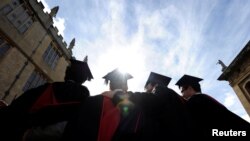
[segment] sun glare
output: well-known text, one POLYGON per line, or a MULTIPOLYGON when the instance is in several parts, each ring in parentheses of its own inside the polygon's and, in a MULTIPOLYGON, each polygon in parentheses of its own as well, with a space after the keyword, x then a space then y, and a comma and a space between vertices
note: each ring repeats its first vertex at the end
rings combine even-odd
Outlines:
MULTIPOLYGON (((149 72, 147 71, 146 70, 145 63, 145 59, 144 52, 139 49, 135 47, 130 47, 124 48, 126 47, 122 48, 110 48, 101 55, 98 59, 98 64, 95 65, 100 67, 98 68, 102 68, 102 70, 98 70, 100 73, 101 71, 100 76, 101 77, 105 75, 107 73, 117 68, 122 72, 124 73, 125 72, 130 73, 133 77, 133 79, 130 79, 128 83, 129 87, 129 90, 134 91, 143 91, 144 89, 144 81, 146 81, 149 72)), ((96 76, 97 79, 99 76, 96 76)), ((95 87, 97 86, 92 86, 95 87)))
POLYGON ((144 67, 144 60, 143 56, 139 54, 136 50, 130 49, 122 49, 118 50, 112 49, 114 50, 109 50, 109 51, 106 55, 107 62, 108 61, 110 61, 109 65, 116 67, 122 72, 124 73, 125 72, 132 73, 130 74, 135 75, 143 71, 144 67))

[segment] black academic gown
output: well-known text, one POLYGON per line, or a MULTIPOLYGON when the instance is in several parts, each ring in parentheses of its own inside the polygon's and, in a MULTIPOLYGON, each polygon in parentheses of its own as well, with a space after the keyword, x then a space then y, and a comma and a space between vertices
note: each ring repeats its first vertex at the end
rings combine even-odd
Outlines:
POLYGON ((85 102, 81 105, 77 116, 73 119, 69 121, 65 129, 64 135, 63 137, 63 141, 84 141, 82 140, 91 141, 97 141, 98 135, 99 126, 102 107, 103 96, 99 95, 98 96, 94 96, 86 98, 85 102))
POLYGON ((212 129, 217 129, 220 131, 231 131, 229 130, 236 131, 246 131, 248 137, 250 134, 250 124, 246 121, 240 117, 230 111, 225 107, 210 96, 203 94, 199 94, 192 96, 187 102, 187 106, 190 113, 192 117, 195 129, 194 134, 195 132, 195 137, 199 138, 210 137, 212 136, 212 129))
MULTIPOLYGON (((63 139, 65 141, 84 141, 82 140, 91 141, 97 141, 99 133, 101 118, 103 107, 104 96, 102 95, 98 95, 96 96, 88 97, 82 105, 79 111, 79 115, 74 119, 71 120, 66 127, 63 139)), ((140 140, 138 138, 139 131, 141 127, 140 126, 140 122, 141 122, 139 118, 138 113, 134 108, 132 111, 131 109, 129 115, 125 116, 121 116, 118 127, 116 129, 115 133, 113 134, 112 141, 121 141, 125 140, 134 141, 140 140)), ((114 121, 109 120, 110 124, 114 121)))
POLYGON ((163 138, 167 138, 169 137, 177 139, 183 139, 181 138, 191 139, 192 126, 192 122, 186 106, 186 102, 181 96, 171 89, 163 86, 158 86, 155 93, 159 98, 163 104, 160 108, 161 110, 158 116, 159 116, 160 128, 160 136, 163 138), (168 133, 167 135, 165 134, 168 133))
POLYGON ((136 92, 130 94, 130 98, 129 98, 134 104, 134 105, 137 109, 137 111, 140 115, 140 129, 138 133, 138 140, 141 141, 157 141, 161 139, 159 135, 160 131, 160 125, 158 113, 160 113, 160 109, 158 105, 161 105, 160 99, 151 93, 146 93, 136 92))
POLYGON ((141 136, 146 139, 151 140, 158 140, 174 138, 176 139, 180 139, 184 138, 188 139, 192 138, 190 133, 192 130, 192 123, 185 104, 185 100, 179 95, 171 89, 163 86, 157 86, 156 89, 155 94, 149 93, 136 93, 131 96, 131 101, 133 101, 139 108, 142 111, 143 115, 144 122, 142 123, 144 127, 141 136))
POLYGON ((79 109, 77 109, 80 104, 85 98, 89 96, 89 92, 86 87, 76 83, 72 82, 56 82, 52 84, 53 94, 54 98, 56 99, 57 103, 56 105, 50 104, 46 106, 40 108, 35 111, 31 111, 31 109, 37 101, 44 93, 51 84, 46 84, 32 89, 27 91, 18 98, 12 102, 12 104, 1 111, 1 131, 0 133, 4 140, 10 140, 19 141, 23 135, 26 130, 34 126, 44 126, 52 124, 63 121, 69 120, 75 113, 79 109))

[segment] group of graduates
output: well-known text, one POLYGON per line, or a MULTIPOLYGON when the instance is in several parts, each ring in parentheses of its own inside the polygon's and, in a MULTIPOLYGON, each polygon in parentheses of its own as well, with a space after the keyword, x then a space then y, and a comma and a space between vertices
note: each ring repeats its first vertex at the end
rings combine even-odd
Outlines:
POLYGON ((167 87, 172 78, 153 72, 151 72, 145 85, 146 92, 129 92, 128 89, 127 81, 133 77, 127 73, 121 73, 117 68, 103 77, 108 85, 109 84, 110 90, 91 97, 88 88, 82 85, 85 81, 94 79, 87 63, 87 57, 83 61, 72 59, 70 64, 66 70, 64 82, 47 83, 39 87, 28 90, 9 105, 0 109, 0 140, 3 141, 154 141, 174 139, 183 139, 187 140, 202 139, 212 136, 213 128, 222 131, 246 131, 246 136, 250 136, 250 124, 235 114, 230 111, 224 106, 208 95, 202 93, 199 82, 203 79, 194 76, 186 75, 180 78, 176 84, 181 89, 182 97, 173 90, 167 87))

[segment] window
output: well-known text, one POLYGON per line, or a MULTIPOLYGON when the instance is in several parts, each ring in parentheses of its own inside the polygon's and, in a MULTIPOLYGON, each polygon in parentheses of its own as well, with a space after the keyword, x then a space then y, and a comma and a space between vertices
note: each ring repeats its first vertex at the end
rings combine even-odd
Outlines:
POLYGON ((11 0, 11 4, 10 2, 11 7, 15 8, 21 4, 21 1, 20 3, 21 0, 11 0))
POLYGON ((22 7, 21 5, 11 11, 8 15, 7 13, 7 17, 9 20, 10 21, 14 24, 15 24, 15 23, 18 19, 19 18, 25 13, 25 11, 24 7, 22 7))
POLYGON ((23 88, 23 90, 24 92, 28 90, 29 89, 37 87, 47 82, 45 78, 44 78, 42 74, 41 75, 38 71, 34 71, 30 76, 27 81, 23 88))
POLYGON ((6 5, 2 8, 1 9, 1 13, 3 13, 7 18, 17 29, 20 33, 24 33, 32 24, 33 22, 32 18, 28 13, 28 12, 24 6, 23 5, 19 0, 12 0, 12 3, 6 5))
POLYGON ((0 57, 2 57, 11 47, 5 40, 0 37, 0 57))
POLYGON ((18 30, 22 33, 23 33, 28 30, 28 29, 32 24, 33 22, 30 18, 26 20, 28 21, 26 22, 22 25, 18 27, 18 30))
POLYGON ((13 10, 10 5, 5 5, 1 10, 1 12, 5 15, 7 15, 9 13, 11 13, 9 12, 13 10))
POLYGON ((29 19, 29 15, 26 13, 22 13, 19 17, 18 15, 18 19, 17 17, 14 23, 13 21, 13 23, 16 28, 20 27, 21 25, 26 23, 26 19, 27 21, 29 19))
POLYGON ((12 0, 12 2, 8 4, 7 4, 1 8, 1 12, 5 15, 9 14, 12 10, 16 8, 21 4, 20 1, 21 0, 12 0))
POLYGON ((59 58, 59 54, 56 48, 52 46, 54 45, 50 44, 46 50, 43 55, 43 59, 52 69, 56 69, 55 68, 58 62, 59 58))
POLYGON ((57 63, 59 59, 59 57, 60 56, 56 55, 55 59, 52 64, 52 69, 55 69, 57 63))
POLYGON ((20 0, 12 0, 12 6, 14 7, 18 7, 16 6, 20 5, 20 0))

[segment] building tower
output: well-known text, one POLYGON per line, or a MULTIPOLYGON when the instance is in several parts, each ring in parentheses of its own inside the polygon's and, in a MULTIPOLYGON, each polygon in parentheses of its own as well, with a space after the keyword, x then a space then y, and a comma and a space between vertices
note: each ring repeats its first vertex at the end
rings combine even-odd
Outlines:
POLYGON ((9 103, 21 94, 28 89, 38 86, 46 82, 63 81, 66 68, 70 61, 69 60, 72 56, 71 49, 69 50, 61 35, 58 35, 58 29, 53 26, 53 17, 55 17, 60 7, 53 8, 50 13, 44 12, 44 5, 36 0, 1 0, 0 3, 0 99, 2 99, 9 103))

